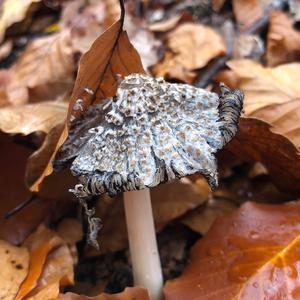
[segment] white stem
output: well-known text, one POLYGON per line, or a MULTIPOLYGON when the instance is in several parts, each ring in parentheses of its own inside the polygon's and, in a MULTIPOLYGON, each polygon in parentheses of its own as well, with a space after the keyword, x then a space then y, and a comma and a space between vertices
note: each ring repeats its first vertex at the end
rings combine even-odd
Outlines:
POLYGON ((124 202, 127 226, 131 258, 132 262, 134 279, 134 284, 137 286, 142 286, 148 289, 151 300, 162 300, 162 290, 163 282, 161 266, 157 245, 153 217, 150 194, 149 189, 142 189, 144 190, 125 192, 124 195, 124 202))

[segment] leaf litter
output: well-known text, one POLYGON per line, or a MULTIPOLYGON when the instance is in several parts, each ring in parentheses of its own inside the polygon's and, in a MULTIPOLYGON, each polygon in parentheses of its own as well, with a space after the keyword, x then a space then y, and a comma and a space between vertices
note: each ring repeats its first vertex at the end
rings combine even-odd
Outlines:
POLYGON ((175 1, 169 0, 147 1, 126 1, 126 18, 120 17, 120 1, 77 0, 73 1, 6 1, 1 2, 0 37, 4 44, 1 48, 0 90, 1 198, 0 213, 4 215, 31 197, 30 204, 7 220, 0 217, 0 259, 4 266, 0 272, 1 297, 7 299, 149 299, 147 291, 138 287, 132 288, 132 277, 127 250, 127 238, 121 197, 110 198, 106 196, 93 199, 87 204, 96 206, 96 215, 100 217, 104 226, 99 236, 100 253, 86 245, 87 219, 67 191, 75 182, 68 169, 68 165, 78 154, 79 149, 86 143, 89 129, 96 126, 104 116, 103 108, 108 98, 113 97, 122 78, 132 73, 146 73, 154 77, 163 75, 168 81, 202 85, 209 90, 216 91, 220 81, 224 82, 232 88, 240 88, 245 93, 244 110, 236 137, 218 156, 220 188, 212 192, 201 175, 194 175, 181 181, 163 185, 152 191, 154 214, 159 240, 164 276, 168 280, 164 289, 166 299, 220 299, 220 294, 226 300, 238 295, 240 299, 258 299, 262 294, 267 300, 287 294, 291 300, 300 296, 297 288, 298 264, 298 202, 300 190, 299 129, 299 39, 298 20, 299 10, 296 1, 232 1, 231 6, 225 1, 175 1), (196 241, 194 246, 189 259, 189 250, 196 241))

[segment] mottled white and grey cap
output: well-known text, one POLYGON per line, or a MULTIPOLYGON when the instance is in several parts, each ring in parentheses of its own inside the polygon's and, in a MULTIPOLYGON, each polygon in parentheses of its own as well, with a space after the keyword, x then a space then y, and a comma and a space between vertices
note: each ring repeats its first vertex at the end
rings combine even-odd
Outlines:
POLYGON ((84 197, 106 193, 112 196, 120 192, 142 189, 148 187, 153 187, 161 183, 198 172, 202 173, 208 180, 212 188, 217 187, 217 164, 214 154, 230 140, 236 132, 238 119, 242 110, 243 94, 238 90, 230 91, 225 85, 221 85, 221 95, 185 84, 174 84, 168 83, 161 78, 156 79, 143 74, 130 74, 120 83, 116 95, 109 104, 109 109, 99 125, 89 130, 89 138, 73 162, 71 169, 73 175, 78 176, 80 182, 73 191, 78 197, 84 197))

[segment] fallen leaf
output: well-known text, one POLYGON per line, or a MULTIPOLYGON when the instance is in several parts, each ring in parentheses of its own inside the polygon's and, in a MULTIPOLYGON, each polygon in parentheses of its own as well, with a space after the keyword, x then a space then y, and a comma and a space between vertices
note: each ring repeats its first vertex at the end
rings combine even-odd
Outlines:
POLYGON ((300 118, 300 98, 291 100, 281 104, 271 104, 255 112, 255 117, 266 121, 272 125, 272 131, 281 134, 291 140, 298 149, 300 149, 300 126, 299 122, 300 118))
MULTIPOLYGON (((42 222, 56 222, 61 216, 67 212, 72 205, 71 198, 66 188, 63 189, 58 186, 63 181, 54 179, 55 183, 51 185, 46 180, 44 187, 34 200, 20 211, 8 219, 5 219, 5 214, 29 198, 30 194, 24 183, 24 177, 26 162, 32 150, 19 143, 7 134, 0 133, 0 138, 1 152, 0 161, 2 176, 0 182, 1 187, 0 192, 0 239, 3 239, 15 245, 22 243, 27 236, 42 222)), ((62 178, 66 181, 66 175, 62 178)))
POLYGON ((234 15, 239 26, 240 31, 244 32, 245 31, 266 13, 266 11, 271 1, 269 0, 232 0, 233 9, 234 15))
POLYGON ((56 230, 57 232, 64 240, 68 245, 75 265, 78 261, 78 258, 76 244, 78 242, 83 239, 83 233, 82 224, 76 219, 69 218, 65 218, 58 226, 56 230))
POLYGON ((41 183, 45 177, 53 172, 52 162, 59 148, 67 138, 68 132, 68 128, 70 121, 76 118, 92 104, 103 101, 103 99, 114 95, 117 88, 117 74, 125 76, 131 73, 144 73, 140 58, 138 54, 129 41, 126 32, 122 30, 122 23, 119 21, 115 23, 98 38, 94 42, 89 51, 84 54, 81 58, 77 77, 70 102, 67 120, 61 133, 56 139, 51 140, 51 144, 54 145, 52 152, 48 151, 48 155, 40 158, 37 153, 35 156, 36 160, 40 160, 39 164, 45 166, 37 176, 30 175, 32 184, 30 188, 33 191, 37 191, 41 183))
POLYGON ((49 254, 45 263, 43 267, 43 271, 37 283, 37 287, 30 292, 26 298, 28 300, 38 300, 55 299, 59 296, 60 288, 65 286, 74 284, 73 259, 69 249, 67 245, 63 244, 58 248, 54 250, 49 254))
POLYGON ((234 60, 227 62, 228 65, 238 78, 238 86, 245 93, 244 106, 245 113, 249 116, 252 116, 259 109, 271 104, 280 104, 299 97, 300 95, 300 86, 294 83, 300 81, 299 67, 300 69, 300 63, 293 63, 281 65, 273 68, 267 68, 252 60, 246 59, 239 60, 234 60))
POLYGON ((210 198, 207 202, 193 210, 189 212, 181 220, 182 223, 188 226, 193 230, 203 235, 207 233, 213 223, 217 218, 229 213, 229 212, 233 211, 236 207, 231 201, 224 199, 220 199, 210 198))
POLYGON ((188 77, 185 73, 189 73, 194 70, 205 67, 210 60, 220 55, 224 55, 226 52, 226 47, 222 38, 222 37, 211 28, 203 25, 190 23, 184 23, 176 28, 175 30, 167 34, 166 41, 166 53, 163 61, 154 66, 152 70, 157 77, 177 78, 181 80, 188 77), (181 75, 178 77, 179 73, 173 73, 174 68, 181 66, 181 75))
POLYGON ((3 40, 6 29, 15 23, 22 21, 26 16, 27 13, 31 10, 35 3, 38 3, 42 1, 40 0, 5 0, 1 3, 2 8, 1 6, 0 28, 0 43, 3 40))
POLYGON ((111 295, 104 293, 98 296, 94 297, 89 297, 82 295, 77 295, 73 293, 70 293, 62 294, 56 299, 59 300, 150 300, 149 295, 146 289, 139 287, 134 287, 132 288, 127 288, 121 293, 111 295))
POLYGON ((300 128, 298 120, 300 115, 300 90, 299 85, 293 83, 300 81, 299 71, 300 63, 293 63, 281 65, 273 68, 264 67, 255 61, 243 59, 244 60, 234 60, 227 63, 233 72, 228 71, 217 78, 243 90, 245 94, 244 103, 244 111, 247 116, 258 118, 272 125, 272 131, 283 135, 288 138, 294 143, 296 147, 300 148, 300 138, 299 134, 300 128))
POLYGON ((30 255, 30 260, 29 271, 25 281, 23 281, 16 297, 15 300, 20 300, 27 296, 38 284, 38 280, 43 272, 43 268, 47 258, 48 254, 53 250, 64 243, 63 241, 55 232, 48 229, 44 226, 40 225, 36 231, 27 238, 23 245, 29 249, 30 255))
POLYGON ((0 239, 0 259, 1 263, 0 282, 0 298, 7 300, 14 300, 20 286, 23 281, 27 275, 29 262, 29 254, 27 249, 23 247, 16 247, 0 239))
POLYGON ((300 57, 300 32, 294 29, 294 21, 281 11, 272 11, 269 16, 270 22, 267 39, 266 60, 268 66, 275 66, 281 64, 295 61, 299 61, 300 57))
MULTIPOLYGON (((172 183, 167 183, 150 189, 156 230, 158 231, 162 229, 166 224, 198 206, 206 201, 210 192, 210 189, 206 181, 202 178, 201 183, 201 188, 196 188, 192 183, 184 183, 181 181, 176 181, 172 183)), ((112 199, 106 196, 102 196, 98 202, 97 213, 101 218, 103 222, 103 227, 99 235, 100 250, 104 253, 110 251, 117 251, 127 247, 127 235, 125 217, 124 213, 123 200, 121 196, 112 199)), ((96 255, 95 249, 90 249, 89 255, 96 255)))
POLYGON ((71 38, 69 29, 64 31, 50 36, 37 39, 31 42, 26 48, 13 66, 12 71, 11 80, 7 88, 8 99, 14 104, 23 104, 29 102, 52 100, 65 93, 73 86, 73 74, 77 68, 74 62, 73 53, 71 45, 71 38))
POLYGON ((205 237, 198 241, 192 250, 192 255, 190 263, 184 272, 179 278, 167 282, 164 289, 166 300, 187 299, 218 299, 239 299, 243 300, 262 299, 282 299, 287 296, 291 299, 298 299, 299 295, 298 283, 300 240, 299 236, 300 230, 300 206, 298 202, 285 205, 273 205, 259 204, 248 202, 240 208, 227 216, 219 218, 211 228, 205 237))
POLYGON ((284 136, 280 134, 273 132, 271 125, 261 120, 254 118, 240 118, 239 125, 239 129, 235 138, 228 145, 227 149, 233 152, 238 158, 261 162, 265 166, 269 172, 276 185, 280 190, 285 191, 290 194, 300 195, 300 153, 293 143, 284 136))
POLYGON ((0 130, 7 133, 22 134, 27 135, 33 132, 41 131, 47 133, 54 127, 59 123, 63 121, 65 117, 67 109, 67 105, 65 102, 49 101, 38 103, 32 104, 28 104, 16 106, 7 106, 3 108, 0 108, 0 130))

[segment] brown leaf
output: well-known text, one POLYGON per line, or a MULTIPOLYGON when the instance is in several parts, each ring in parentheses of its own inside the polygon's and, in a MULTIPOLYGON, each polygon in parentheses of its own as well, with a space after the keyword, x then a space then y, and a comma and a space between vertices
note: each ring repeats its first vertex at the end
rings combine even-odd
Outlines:
POLYGON ((76 68, 74 63, 70 32, 68 29, 63 32, 55 34, 50 36, 37 39, 30 43, 23 52, 13 67, 12 72, 12 77, 10 83, 7 88, 8 97, 11 103, 16 104, 23 104, 29 101, 32 102, 49 100, 53 100, 58 96, 65 93, 72 87, 73 81, 73 74, 76 68))
POLYGON ((28 300, 35 300, 56 299, 59 295, 60 287, 68 285, 74 284, 73 261, 70 250, 66 244, 64 244, 59 247, 51 252, 48 256, 46 261, 43 267, 43 271, 37 283, 37 287, 33 289, 30 293, 26 298, 28 300))
POLYGON ((300 85, 294 84, 300 80, 299 67, 300 69, 300 63, 292 63, 283 65, 273 68, 266 68, 253 60, 245 59, 229 61, 228 65, 234 72, 238 79, 238 87, 243 90, 245 94, 244 105, 244 110, 248 116, 254 116, 255 111, 271 104, 279 104, 300 97, 300 85))
POLYGON ((276 185, 283 191, 299 195, 300 191, 300 153, 296 147, 285 137, 272 131, 271 125, 261 120, 254 118, 241 118, 239 124, 239 129, 237 135, 228 145, 228 149, 237 155, 237 157, 261 162, 268 170, 276 185))
MULTIPOLYGON (((28 148, 15 142, 12 137, 1 133, 0 138, 1 152, 0 161, 2 176, 0 182, 1 187, 0 192, 0 238, 16 245, 22 243, 25 238, 42 222, 54 222, 64 214, 72 204, 68 191, 64 186, 64 192, 58 186, 62 180, 57 180, 50 187, 47 181, 43 190, 41 190, 41 194, 37 195, 34 201, 17 213, 8 219, 3 218, 6 213, 27 199, 30 194, 24 183, 24 177, 26 162, 32 151, 28 148)), ((66 176, 64 176, 64 181, 66 176)))
POLYGON ((269 16, 270 20, 270 23, 268 31, 267 42, 266 60, 268 66, 275 66, 284 63, 296 61, 300 59, 300 33, 293 28, 294 23, 293 19, 289 18, 286 14, 280 11, 272 11, 269 16))
POLYGON ((61 134, 55 139, 51 140, 51 144, 55 145, 52 149, 53 152, 48 151, 47 159, 44 157, 39 158, 36 154, 36 159, 42 161, 38 163, 46 167, 36 176, 30 175, 32 184, 31 191, 37 191, 45 176, 51 174, 53 170, 52 166, 52 162, 58 149, 66 139, 68 134, 68 126, 71 120, 80 116, 81 112, 86 110, 92 104, 102 101, 105 97, 109 97, 115 94, 117 87, 117 74, 124 76, 133 73, 144 73, 139 55, 130 43, 127 36, 126 32, 122 30, 121 23, 119 20, 107 30, 98 38, 95 41, 88 52, 83 55, 80 61, 79 70, 71 98, 70 103, 67 120, 61 134), (75 105, 76 103, 81 105, 75 105))
POLYGON ((268 6, 271 1, 269 0, 233 0, 232 2, 234 14, 241 31, 245 31, 260 18, 263 16, 264 12, 268 7, 268 6))
POLYGON ((42 1, 40 0, 5 0, 1 3, 2 8, 1 6, 0 28, 0 42, 3 40, 6 29, 15 23, 22 21, 26 16, 27 12, 28 13, 35 3, 38 3, 42 1))
POLYGON ((63 121, 65 117, 67 109, 67 104, 63 102, 52 101, 43 102, 34 104, 28 104, 16 106, 8 106, 0 109, 0 130, 7 133, 18 133, 22 134, 27 135, 33 132, 40 131, 47 133, 54 127, 59 123, 63 121))
POLYGON ((94 297, 89 297, 82 295, 77 295, 73 293, 70 293, 62 294, 56 299, 59 300, 150 300, 149 295, 146 289, 139 287, 135 287, 131 288, 127 288, 121 293, 111 295, 107 294, 104 293, 98 296, 94 297))
POLYGON ((285 205, 275 205, 257 204, 248 202, 239 209, 225 217, 219 218, 214 224, 205 237, 198 241, 192 250, 192 257, 189 265, 181 276, 175 280, 167 282, 164 289, 166 300, 193 299, 205 300, 234 299, 248 300, 257 299, 281 299, 286 296, 296 300, 299 296, 299 292, 297 276, 299 272, 300 230, 300 206, 298 202, 285 205))
POLYGON ((21 300, 31 292, 38 284, 38 280, 41 276, 46 259, 49 253, 54 249, 63 244, 63 240, 54 232, 46 228, 42 225, 40 225, 37 230, 37 231, 30 235, 24 243, 23 245, 29 249, 30 253, 30 260, 29 271, 25 281, 23 281, 15 300, 21 300))
MULTIPOLYGON (((180 181, 176 181, 172 183, 167 183, 150 189, 151 195, 155 225, 157 231, 161 230, 166 224, 178 217, 193 209, 206 201, 210 192, 210 189, 206 181, 202 177, 201 183, 199 183, 200 188, 196 188, 194 185, 180 181)), ((127 246, 127 235, 126 226, 122 196, 112 199, 105 196, 98 201, 97 213, 103 221, 103 227, 99 236, 100 249, 102 252, 117 251, 127 246)), ((94 254, 94 250, 91 248, 91 254, 94 254)))
POLYGON ((229 213, 229 212, 233 211, 236 207, 231 201, 224 199, 219 199, 211 198, 205 203, 192 211, 187 213, 188 214, 182 218, 181 222, 188 226, 193 230, 203 235, 207 233, 213 223, 217 218, 229 213))
MULTIPOLYGON (((167 48, 164 60, 153 68, 154 75, 159 76, 184 80, 189 77, 186 73, 189 73, 194 70, 200 68, 205 67, 210 60, 220 55, 224 55, 226 52, 226 47, 220 35, 211 28, 203 25, 190 23, 184 23, 168 34, 166 40, 166 46, 167 48), (174 74, 174 67, 181 68, 181 76, 178 71, 174 74)), ((187 82, 191 83, 191 81, 187 81, 187 82)))
POLYGON ((29 254, 27 249, 22 247, 16 247, 0 239, 0 259, 1 263, 0 282, 0 298, 7 300, 14 300, 20 286, 26 276, 28 271, 29 259, 29 254))
POLYGON ((258 118, 272 125, 272 131, 283 135, 290 139, 294 143, 296 147, 300 148, 300 137, 299 133, 300 129, 299 123, 300 103, 300 86, 294 83, 300 81, 299 71, 300 67, 299 63, 284 64, 274 68, 266 68, 251 60, 232 60, 228 64, 234 73, 227 72, 219 76, 219 80, 229 81, 239 88, 243 90, 245 94, 244 105, 244 109, 247 116, 258 118))

